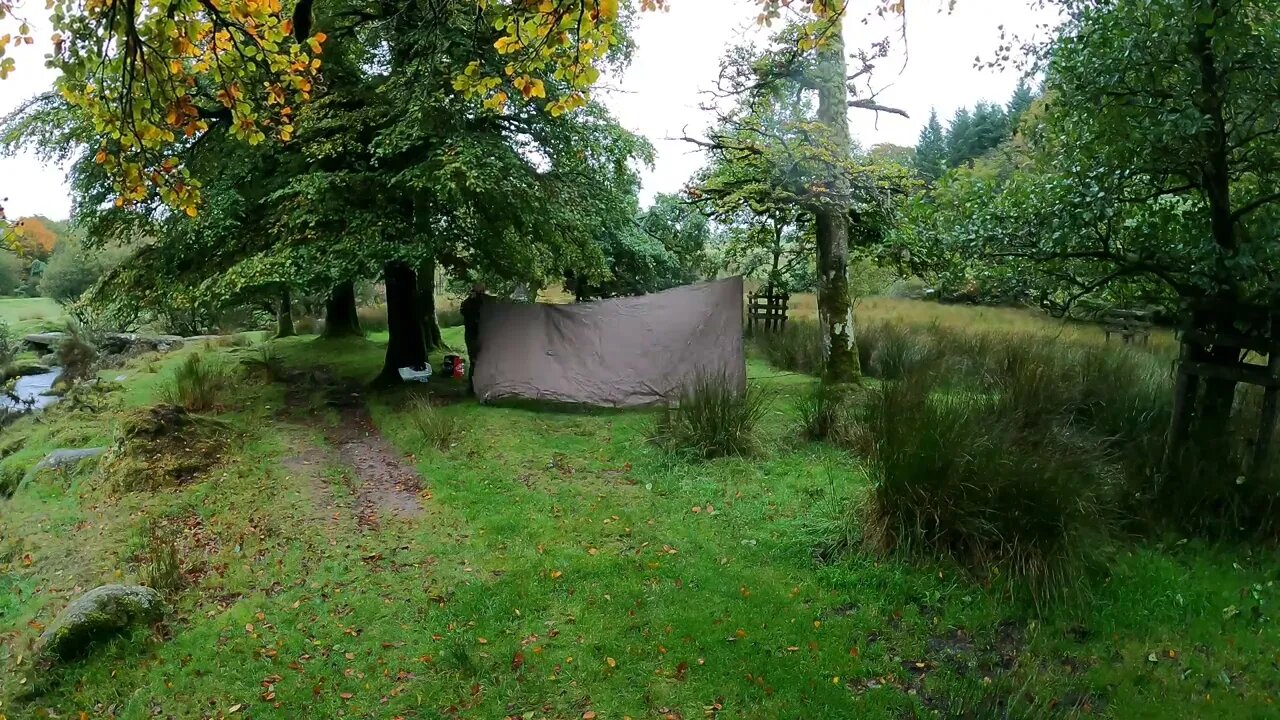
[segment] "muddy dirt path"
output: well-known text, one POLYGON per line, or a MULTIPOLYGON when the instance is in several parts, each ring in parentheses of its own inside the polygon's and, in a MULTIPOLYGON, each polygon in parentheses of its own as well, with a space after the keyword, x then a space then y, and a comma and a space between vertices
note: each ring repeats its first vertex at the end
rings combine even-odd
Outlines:
POLYGON ((419 473, 377 430, 361 396, 354 388, 342 386, 324 373, 309 373, 304 377, 288 378, 289 390, 286 394, 287 403, 296 410, 310 408, 302 394, 322 388, 326 404, 334 408, 341 416, 336 426, 329 425, 316 415, 305 416, 303 422, 322 431, 339 464, 351 470, 358 523, 366 527, 378 527, 383 516, 389 515, 402 519, 413 519, 421 514, 425 483, 419 473))

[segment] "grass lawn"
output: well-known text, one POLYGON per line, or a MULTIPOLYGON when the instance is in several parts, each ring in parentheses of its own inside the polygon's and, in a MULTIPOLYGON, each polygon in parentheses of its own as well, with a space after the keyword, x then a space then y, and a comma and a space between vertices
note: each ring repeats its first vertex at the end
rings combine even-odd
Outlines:
MULTIPOLYGON (((153 492, 114 493, 92 470, 36 476, 0 505, 0 699, 0 717, 179 718, 862 718, 959 717, 1264 718, 1280 714, 1280 636, 1272 615, 1280 573, 1274 552, 1181 540, 1121 548, 1084 600, 1039 612, 943 562, 926 566, 863 554, 827 563, 816 552, 867 481, 857 460, 831 447, 798 439, 798 402, 813 381, 751 361, 750 374, 772 397, 760 457, 687 463, 648 444, 649 412, 572 413, 483 407, 468 400, 438 407, 457 429, 450 448, 430 448, 409 420, 406 393, 362 397, 377 428, 426 480, 416 517, 362 516, 352 469, 331 442, 343 418, 316 387, 237 378, 218 415, 235 433, 223 462, 194 482, 153 492), (171 611, 162 625, 107 644, 57 674, 30 671, 31 640, 73 596, 102 582, 139 581, 147 551, 147 523, 173 526, 188 587, 170 595, 171 611), (36 683, 44 694, 22 697, 36 683)), ((163 358, 138 358, 80 406, 67 403, 1 431, 0 470, 28 465, 53 448, 106 444, 122 416, 155 402, 168 372, 191 348, 163 358)), ((323 365, 350 379, 370 379, 382 362, 380 342, 295 339, 274 342, 275 354, 292 369, 323 365)), ((203 350, 226 360, 254 355, 254 347, 203 350)), ((460 327, 445 336, 460 347, 460 327)))
POLYGON ((61 329, 65 316, 63 309, 57 302, 49 298, 39 297, 0 297, 0 322, 6 323, 15 334, 24 334, 61 329))

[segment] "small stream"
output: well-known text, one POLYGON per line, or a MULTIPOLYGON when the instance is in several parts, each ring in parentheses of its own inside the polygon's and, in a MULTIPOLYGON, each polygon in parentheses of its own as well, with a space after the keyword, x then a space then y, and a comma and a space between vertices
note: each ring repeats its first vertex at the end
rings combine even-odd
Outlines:
POLYGON ((60 398, 44 394, 50 390, 61 373, 60 368, 54 368, 49 372, 19 377, 16 381, 13 393, 16 399, 5 393, 0 393, 0 415, 6 414, 10 412, 25 412, 29 410, 40 410, 56 402, 60 398))

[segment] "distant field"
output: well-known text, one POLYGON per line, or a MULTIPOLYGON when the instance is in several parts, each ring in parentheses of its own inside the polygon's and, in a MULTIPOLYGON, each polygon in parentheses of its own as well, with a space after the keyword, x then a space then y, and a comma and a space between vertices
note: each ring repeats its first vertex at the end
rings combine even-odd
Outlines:
MULTIPOLYGON (((856 323, 872 323, 889 321, 911 325, 933 325, 990 332, 1032 333, 1053 335, 1067 339, 1090 342, 1099 342, 1105 339, 1102 325, 1054 318, 1045 313, 1029 308, 979 306, 966 304, 950 304, 901 298, 871 297, 858 301, 855 310, 856 323)), ((791 318, 817 318, 816 297, 811 293, 792 296, 789 307, 791 318)), ((1177 341, 1170 331, 1158 328, 1153 331, 1149 342, 1153 349, 1173 349, 1177 341)))
POLYGON ((63 308, 52 299, 40 297, 34 298, 20 298, 0 297, 0 321, 8 325, 15 333, 26 334, 59 328, 63 321, 64 315, 63 308))

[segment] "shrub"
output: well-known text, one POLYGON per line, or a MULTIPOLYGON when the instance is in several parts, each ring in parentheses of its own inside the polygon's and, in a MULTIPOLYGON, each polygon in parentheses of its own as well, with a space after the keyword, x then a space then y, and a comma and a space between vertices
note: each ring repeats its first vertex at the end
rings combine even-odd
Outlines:
POLYGON ((698 374, 683 391, 676 404, 663 409, 651 434, 652 440, 669 451, 683 453, 706 459, 725 456, 748 455, 757 449, 756 426, 767 410, 766 399, 757 387, 749 386, 743 391, 726 375, 698 374))
POLYGON ((1113 530, 1117 475, 1111 456, 1097 440, 1067 427, 1028 426, 1017 413, 1018 406, 988 394, 945 390, 932 375, 914 375, 889 385, 871 407, 871 422, 875 430, 873 484, 862 513, 866 540, 877 548, 921 555, 945 555, 974 570, 1012 581, 1010 587, 1025 586, 1037 604, 1083 584, 1087 569, 1099 561, 1113 530))
POLYGON ((416 398, 412 403, 407 414, 408 421, 426 445, 441 451, 447 450, 457 435, 458 429, 452 419, 431 404, 428 399, 416 398))
POLYGON ((360 327, 364 332, 384 332, 388 330, 387 309, 385 305, 378 305, 374 306, 367 306, 358 308, 357 311, 360 327))
POLYGON ((95 337, 97 333, 88 325, 73 320, 67 324, 67 336, 59 345, 56 352, 62 371, 59 382, 72 382, 88 378, 94 374, 99 354, 95 337))
POLYGON ((0 321, 0 369, 9 364, 19 352, 20 348, 19 338, 12 331, 7 323, 0 321))
POLYGON ((794 318, 789 320, 781 332, 756 331, 751 338, 751 342, 758 351, 772 366, 786 371, 810 374, 819 374, 823 366, 822 355, 822 337, 820 327, 815 320, 804 318, 794 318))
POLYGON ((40 294, 64 304, 73 303, 105 273, 115 267, 126 258, 128 252, 118 248, 92 250, 85 248, 76 238, 67 238, 57 245, 40 275, 37 286, 40 294))
POLYGON ((215 362, 207 362, 201 354, 193 353, 185 358, 172 372, 167 384, 161 389, 161 396, 165 402, 195 412, 212 410, 218 403, 229 384, 229 375, 223 366, 215 362))
POLYGON ((8 249, 0 249, 0 296, 16 295, 23 283, 23 264, 21 258, 8 249))

